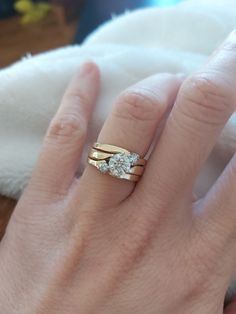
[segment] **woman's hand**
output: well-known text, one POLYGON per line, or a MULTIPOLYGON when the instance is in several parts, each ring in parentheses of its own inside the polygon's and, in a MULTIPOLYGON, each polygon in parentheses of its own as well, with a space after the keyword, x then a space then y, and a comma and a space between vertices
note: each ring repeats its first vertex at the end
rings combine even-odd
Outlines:
POLYGON ((173 75, 155 75, 129 88, 120 95, 98 138, 98 142, 116 145, 145 156, 149 149, 158 127, 162 126, 171 105, 175 103, 149 159, 143 176, 136 186, 132 182, 121 180, 101 173, 89 164, 80 179, 75 177, 84 143, 88 124, 99 89, 99 72, 95 64, 85 64, 69 86, 61 105, 47 132, 39 159, 30 181, 14 212, 0 247, 0 295, 1 313, 8 314, 20 313, 131 314, 218 314, 223 313, 224 296, 235 270, 236 258, 236 216, 235 205, 236 159, 232 159, 219 179, 203 199, 193 201, 193 186, 197 175, 212 149, 224 125, 235 109, 236 99, 236 33, 234 32, 201 70, 186 80, 181 87, 182 79, 173 75))

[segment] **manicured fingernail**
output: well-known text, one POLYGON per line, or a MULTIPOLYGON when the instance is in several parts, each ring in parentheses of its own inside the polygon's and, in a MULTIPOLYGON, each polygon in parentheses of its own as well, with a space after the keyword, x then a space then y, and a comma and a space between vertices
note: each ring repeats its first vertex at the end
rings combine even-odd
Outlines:
POLYGON ((229 35, 226 40, 227 43, 232 43, 230 42, 235 43, 236 43, 236 29, 232 31, 229 35))
POLYGON ((94 63, 92 62, 86 62, 82 64, 80 68, 80 75, 85 75, 89 74, 94 71, 95 67, 96 67, 94 63))

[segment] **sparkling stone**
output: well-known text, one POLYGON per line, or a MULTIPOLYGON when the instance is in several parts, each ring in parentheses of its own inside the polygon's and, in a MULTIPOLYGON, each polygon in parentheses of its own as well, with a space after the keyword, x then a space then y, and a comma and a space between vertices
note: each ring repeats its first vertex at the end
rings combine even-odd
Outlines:
POLYGON ((140 159, 140 156, 139 155, 135 153, 131 153, 129 156, 129 159, 132 166, 140 159))
POLYGON ((121 177, 125 174, 129 172, 131 167, 131 163, 128 154, 121 153, 117 153, 110 158, 109 163, 109 170, 112 175, 117 177, 121 177))
POLYGON ((99 163, 98 168, 102 173, 104 173, 108 172, 109 168, 109 167, 106 161, 103 161, 99 163))

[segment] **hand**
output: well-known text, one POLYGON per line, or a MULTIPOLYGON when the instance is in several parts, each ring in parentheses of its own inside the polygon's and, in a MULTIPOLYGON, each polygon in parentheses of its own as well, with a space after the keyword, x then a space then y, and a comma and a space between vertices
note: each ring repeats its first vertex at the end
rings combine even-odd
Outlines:
POLYGON ((155 75, 129 88, 120 95, 98 138, 98 142, 117 145, 145 156, 154 138, 157 128, 162 126, 171 105, 175 103, 149 159, 143 176, 138 185, 103 174, 89 164, 80 179, 75 177, 86 136, 87 127, 99 89, 99 70, 93 63, 85 64, 69 86, 61 105, 47 132, 40 156, 30 181, 14 212, 0 247, 0 296, 1 312, 5 314, 51 313, 102 314, 140 314, 222 314, 225 293, 234 273, 236 261, 236 247, 235 238, 236 222, 235 201, 236 159, 232 158, 221 176, 204 198, 193 201, 193 186, 197 175, 212 149, 225 123, 235 110, 236 96, 235 80, 236 70, 236 33, 234 32, 203 68, 185 81, 180 88, 182 80, 174 75, 155 75))

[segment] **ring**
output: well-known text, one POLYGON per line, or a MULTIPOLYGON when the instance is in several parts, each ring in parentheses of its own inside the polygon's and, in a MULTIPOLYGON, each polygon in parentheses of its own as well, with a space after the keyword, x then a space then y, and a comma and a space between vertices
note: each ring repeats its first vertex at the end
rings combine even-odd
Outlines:
POLYGON ((130 152, 123 148, 117 146, 106 144, 94 143, 89 153, 88 158, 88 163, 93 166, 97 168, 100 172, 104 174, 108 174, 114 177, 121 179, 125 179, 131 181, 136 182, 140 179, 143 174, 146 163, 146 160, 141 158, 137 153, 130 152))

